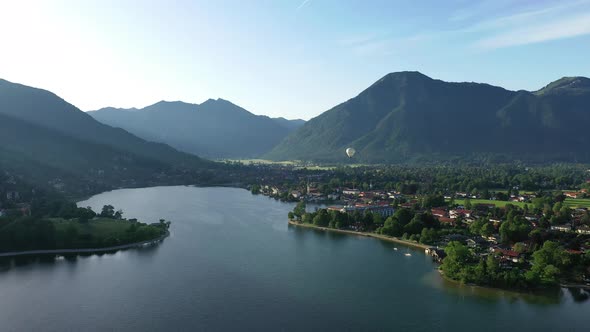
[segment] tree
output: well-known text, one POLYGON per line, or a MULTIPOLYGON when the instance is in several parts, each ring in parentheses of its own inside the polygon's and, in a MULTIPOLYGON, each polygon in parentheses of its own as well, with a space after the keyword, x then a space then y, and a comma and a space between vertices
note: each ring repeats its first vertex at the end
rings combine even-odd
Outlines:
POLYGON ((493 225, 489 222, 486 222, 482 227, 480 230, 480 235, 485 237, 489 237, 490 236, 494 233, 495 229, 493 225))
POLYGON ((78 229, 76 226, 72 225, 68 225, 65 230, 64 239, 64 245, 67 247, 72 247, 78 236, 78 229))
POLYGON ((385 222, 383 222, 383 218, 380 213, 375 213, 371 216, 373 216, 373 222, 371 222, 375 225, 381 225, 385 222))
POLYGON ((404 226, 409 223, 412 219, 414 215, 409 209, 401 208, 402 209, 398 209, 395 213, 394 216, 399 222, 402 226, 404 226))
POLYGON ((470 198, 466 198, 464 201, 464 204, 465 208, 469 210, 472 209, 472 204, 470 198))
POLYGON ((445 206, 446 204, 445 200, 443 195, 439 194, 431 194, 423 197, 422 202, 422 206, 423 208, 427 208, 445 206))
POLYGON ((251 189, 251 193, 255 195, 260 194, 261 189, 260 185, 256 184, 254 184, 251 189))
POLYGON ((487 265, 486 260, 482 259, 480 259, 478 265, 475 267, 473 277, 475 282, 479 284, 487 284, 489 281, 489 277, 487 271, 487 265))
POLYGON ((558 284, 561 273, 560 267, 565 268, 571 263, 567 254, 563 249, 561 249, 557 243, 552 241, 546 241, 541 249, 534 252, 533 255, 532 266, 531 270, 526 273, 526 280, 532 283, 540 282, 544 284, 553 285, 558 284))
POLYGON ((468 263, 472 260, 472 256, 470 252, 466 246, 457 241, 451 241, 444 250, 447 256, 443 259, 443 263, 441 267, 442 271, 450 278, 463 282, 467 282, 469 277, 468 268, 468 263))
POLYGON ((404 231, 409 234, 419 234, 422 230, 424 227, 424 225, 420 219, 418 215, 417 216, 413 218, 411 222, 404 226, 404 231))
POLYGON ((76 211, 76 215, 77 217, 79 222, 84 223, 88 222, 88 221, 96 216, 96 213, 89 207, 85 208, 77 208, 76 211))
POLYGON ((508 220, 504 221, 500 227, 500 233, 503 243, 508 243, 522 241, 526 240, 531 229, 530 223, 520 216, 514 217, 513 218, 512 211, 508 214, 508 220))
POLYGON ((302 201, 295 206, 293 213, 297 218, 299 220, 301 219, 306 212, 306 203, 302 201))
POLYGON ((328 226, 330 222, 330 218, 326 210, 324 209, 320 209, 317 213, 315 217, 313 219, 313 224, 317 226, 324 227, 328 226))
POLYGON ((104 218, 113 218, 115 213, 114 207, 111 205, 104 205, 101 212, 100 216, 104 218))
POLYGON ((423 243, 430 244, 434 242, 436 238, 436 232, 434 229, 430 229, 424 228, 421 233, 420 236, 420 242, 423 243))

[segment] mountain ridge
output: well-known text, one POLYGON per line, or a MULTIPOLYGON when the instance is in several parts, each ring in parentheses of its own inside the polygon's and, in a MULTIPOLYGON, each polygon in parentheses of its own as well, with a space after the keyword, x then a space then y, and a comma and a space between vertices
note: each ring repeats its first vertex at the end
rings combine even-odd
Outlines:
POLYGON ((145 139, 166 143, 183 151, 212 158, 244 158, 257 157, 271 149, 291 131, 300 126, 302 121, 274 119, 264 115, 256 115, 237 105, 225 99, 209 99, 200 104, 193 104, 180 101, 173 102, 161 101, 143 108, 130 110, 122 109, 108 108, 87 112, 97 120, 110 125, 123 128, 145 139))
POLYGON ((188 174, 193 174, 204 169, 215 168, 213 163, 192 155, 180 152, 164 144, 145 141, 119 128, 114 128, 101 123, 50 91, 10 82, 5 80, 0 80, 0 169, 8 170, 17 175, 33 179, 36 184, 42 187, 58 182, 65 187, 70 194, 82 195, 121 186, 132 186, 165 183, 174 176, 189 178, 188 174))
POLYGON ((464 158, 468 155, 505 155, 530 159, 530 155, 547 153, 561 159, 579 151, 585 160, 587 156, 580 141, 566 138, 571 129, 584 130, 580 123, 590 124, 590 112, 586 111, 590 94, 580 88, 570 95, 571 89, 557 94, 552 93, 538 94, 524 90, 514 91, 484 83, 464 82, 447 82, 431 78, 419 72, 398 72, 387 74, 354 97, 332 108, 312 119, 288 136, 264 157, 275 160, 286 160, 290 159, 332 162, 343 162, 347 160, 343 152, 346 147, 354 147, 357 151, 356 160, 362 162, 399 162, 411 160, 464 158), (577 123, 565 122, 560 114, 565 114, 568 118, 577 119, 577 123), (534 141, 533 137, 544 144, 545 149, 534 141), (522 136, 528 132, 531 136, 522 136))

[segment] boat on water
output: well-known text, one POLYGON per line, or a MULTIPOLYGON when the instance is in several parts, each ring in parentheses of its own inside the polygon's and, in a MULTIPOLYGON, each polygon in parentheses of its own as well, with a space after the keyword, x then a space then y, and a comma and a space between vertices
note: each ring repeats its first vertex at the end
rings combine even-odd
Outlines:
POLYGON ((411 253, 406 253, 403 255, 407 256, 411 256, 411 253))
POLYGON ((399 249, 396 247, 394 247, 393 250, 397 251, 399 249))

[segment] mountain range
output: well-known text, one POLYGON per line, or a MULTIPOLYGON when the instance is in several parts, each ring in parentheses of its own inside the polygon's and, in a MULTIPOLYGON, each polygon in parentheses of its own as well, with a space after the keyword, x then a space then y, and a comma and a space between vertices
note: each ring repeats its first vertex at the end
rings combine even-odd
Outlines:
POLYGON ((355 97, 315 117, 293 132, 264 157, 275 160, 310 160, 328 162, 341 162, 346 160, 345 149, 352 146, 357 151, 353 161, 371 163, 425 161, 432 160, 475 159, 487 161, 511 161, 518 160, 538 162, 561 161, 590 161, 590 79, 583 77, 564 77, 537 91, 512 91, 487 84, 475 83, 451 83, 431 78, 418 72, 399 72, 386 75, 355 97))
POLYGON ((214 167, 213 163, 192 155, 180 152, 164 144, 149 142, 120 129, 100 123, 87 114, 48 91, 0 80, 0 169, 27 178, 32 184, 50 183, 59 188, 69 185, 69 193, 85 193, 123 185, 128 186, 157 182, 158 177, 181 174, 205 168, 214 167))
POLYGON ((201 104, 192 104, 178 101, 174 102, 162 101, 144 108, 121 109, 109 107, 87 113, 97 120, 108 125, 122 128, 138 136, 148 140, 165 143, 183 151, 210 158, 254 158, 268 152, 291 132, 303 124, 304 120, 289 120, 282 118, 273 119, 266 116, 255 115, 240 107, 226 100, 220 99, 210 99, 201 104))

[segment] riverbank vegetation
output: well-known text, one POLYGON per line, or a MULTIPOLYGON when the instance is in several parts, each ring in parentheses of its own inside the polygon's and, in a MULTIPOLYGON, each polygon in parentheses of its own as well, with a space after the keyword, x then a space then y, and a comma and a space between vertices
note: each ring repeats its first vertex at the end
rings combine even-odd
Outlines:
POLYGON ((559 285, 562 280, 571 280, 584 271, 590 263, 590 255, 572 255, 562 248, 556 241, 546 241, 541 248, 533 253, 529 262, 522 260, 514 262, 508 266, 497 255, 489 255, 485 257, 477 256, 466 246, 454 240, 445 247, 446 256, 440 268, 446 277, 464 283, 468 283, 499 288, 508 288, 531 289, 550 287, 559 285))
POLYGON ((117 210, 111 205, 104 206, 101 212, 97 214, 90 208, 77 207, 74 203, 47 195, 43 196, 36 195, 30 204, 20 204, 0 216, 0 252, 39 250, 103 248, 117 246, 155 239, 166 234, 170 223, 164 220, 151 224, 142 223, 134 219, 123 219, 123 211, 117 210))

